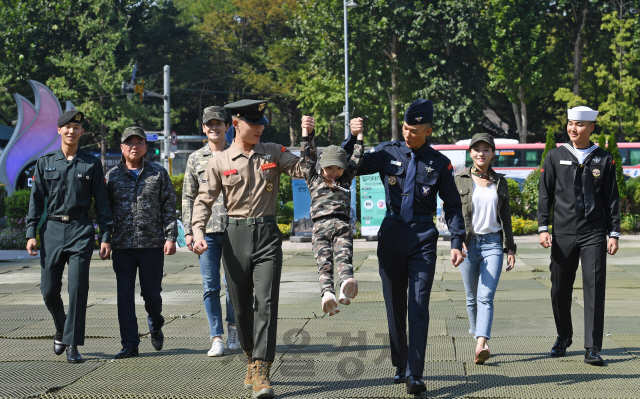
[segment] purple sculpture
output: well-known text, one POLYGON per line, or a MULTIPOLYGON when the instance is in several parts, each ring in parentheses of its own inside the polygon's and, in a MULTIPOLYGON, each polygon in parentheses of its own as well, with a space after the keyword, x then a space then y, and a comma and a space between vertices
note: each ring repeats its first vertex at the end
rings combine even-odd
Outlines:
MULTIPOLYGON (((60 103, 50 89, 37 81, 29 80, 28 82, 35 93, 35 105, 19 94, 15 94, 18 110, 18 118, 14 133, 0 156, 0 181, 6 185, 7 193, 11 194, 18 188, 19 175, 27 170, 35 161, 40 156, 53 151, 60 147, 61 139, 57 132, 57 119, 62 113, 60 103)), ((74 106, 70 101, 66 101, 66 111, 75 110, 74 106)))

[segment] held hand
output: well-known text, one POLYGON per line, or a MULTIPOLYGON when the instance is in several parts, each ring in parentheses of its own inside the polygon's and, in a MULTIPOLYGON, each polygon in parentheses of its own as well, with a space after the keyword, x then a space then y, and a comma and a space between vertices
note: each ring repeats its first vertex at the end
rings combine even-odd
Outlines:
POLYGON ((191 234, 189 235, 185 235, 185 239, 187 247, 190 251, 193 251, 193 235, 191 234))
POLYGON ((619 248, 618 243, 619 240, 615 238, 609 238, 608 245, 607 244, 608 253, 611 255, 615 255, 618 249, 619 248))
POLYGON ((350 120, 350 128, 353 135, 357 135, 357 140, 362 140, 363 138, 363 119, 361 118, 355 118, 350 120))
POLYGON ((548 248, 552 246, 552 242, 550 234, 547 232, 541 232, 539 236, 539 242, 544 248, 548 248))
POLYGON ((302 137, 306 137, 304 138, 308 137, 308 132, 307 128, 302 128, 302 137))
POLYGON ((197 254, 198 255, 202 255, 208 249, 208 245, 204 239, 200 239, 196 240, 193 246, 193 252, 197 254))
POLYGON ((306 129, 308 133, 309 132, 314 130, 315 125, 315 120, 313 117, 304 115, 302 118, 302 126, 301 124, 302 129, 306 129))
POLYGON ((100 253, 99 255, 102 260, 106 260, 110 259, 111 248, 111 244, 110 243, 106 243, 102 242, 100 246, 100 253))
POLYGON ((37 254, 37 242, 35 238, 30 238, 27 243, 26 249, 31 256, 36 256, 37 254))
POLYGON ((164 247, 164 254, 167 255, 174 255, 176 252, 176 246, 175 242, 171 241, 166 241, 164 247))
POLYGON ((465 256, 460 250, 456 249, 451 249, 451 263, 456 267, 460 265, 463 261, 465 257, 465 256))
POLYGON ((513 251, 509 251, 507 260, 508 266, 506 270, 506 271, 510 271, 514 268, 515 264, 515 255, 513 251))

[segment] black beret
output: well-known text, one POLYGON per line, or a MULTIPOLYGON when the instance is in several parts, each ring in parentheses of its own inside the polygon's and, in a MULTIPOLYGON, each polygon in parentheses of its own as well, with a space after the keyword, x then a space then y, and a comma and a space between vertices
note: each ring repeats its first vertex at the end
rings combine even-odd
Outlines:
POLYGON ((84 120, 84 115, 82 112, 73 110, 74 111, 70 111, 66 112, 58 118, 58 122, 56 126, 61 127, 69 123, 75 123, 82 124, 84 120))
POLYGON ((249 100, 245 99, 229 104, 225 105, 225 109, 227 109, 231 115, 246 121, 251 124, 264 125, 268 124, 269 120, 264 115, 265 108, 269 100, 249 100))
POLYGON ((413 102, 408 108, 405 114, 404 121, 409 125, 417 125, 432 122, 433 116, 433 104, 431 100, 419 99, 413 102))

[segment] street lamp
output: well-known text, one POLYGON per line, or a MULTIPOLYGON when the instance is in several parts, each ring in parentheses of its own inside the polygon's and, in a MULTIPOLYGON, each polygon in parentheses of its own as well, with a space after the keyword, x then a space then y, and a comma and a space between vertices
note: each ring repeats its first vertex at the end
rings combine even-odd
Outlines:
POLYGON ((352 0, 343 0, 344 10, 344 46, 345 68, 345 104, 343 112, 345 119, 345 140, 349 134, 349 109, 348 86, 349 82, 348 73, 348 38, 347 15, 347 8, 355 8, 359 6, 352 0))

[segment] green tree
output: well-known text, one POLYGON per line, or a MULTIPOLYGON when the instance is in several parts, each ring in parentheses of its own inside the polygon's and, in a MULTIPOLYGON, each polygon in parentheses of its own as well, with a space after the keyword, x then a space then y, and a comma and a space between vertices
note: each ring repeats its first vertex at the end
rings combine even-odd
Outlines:
POLYGON ((542 155, 541 160, 540 166, 542 167, 544 165, 544 161, 549 151, 557 147, 555 139, 555 137, 553 129, 548 129, 547 132, 546 140, 545 144, 545 148, 542 155))
POLYGON ((611 154, 615 163, 616 172, 616 176, 620 198, 621 200, 626 197, 626 185, 622 165, 622 159, 617 145, 617 141, 616 137, 615 132, 612 132, 609 138, 607 151, 611 154))
POLYGON ((597 142, 598 146, 602 149, 607 150, 606 142, 606 138, 604 133, 603 131, 598 135, 597 142))

